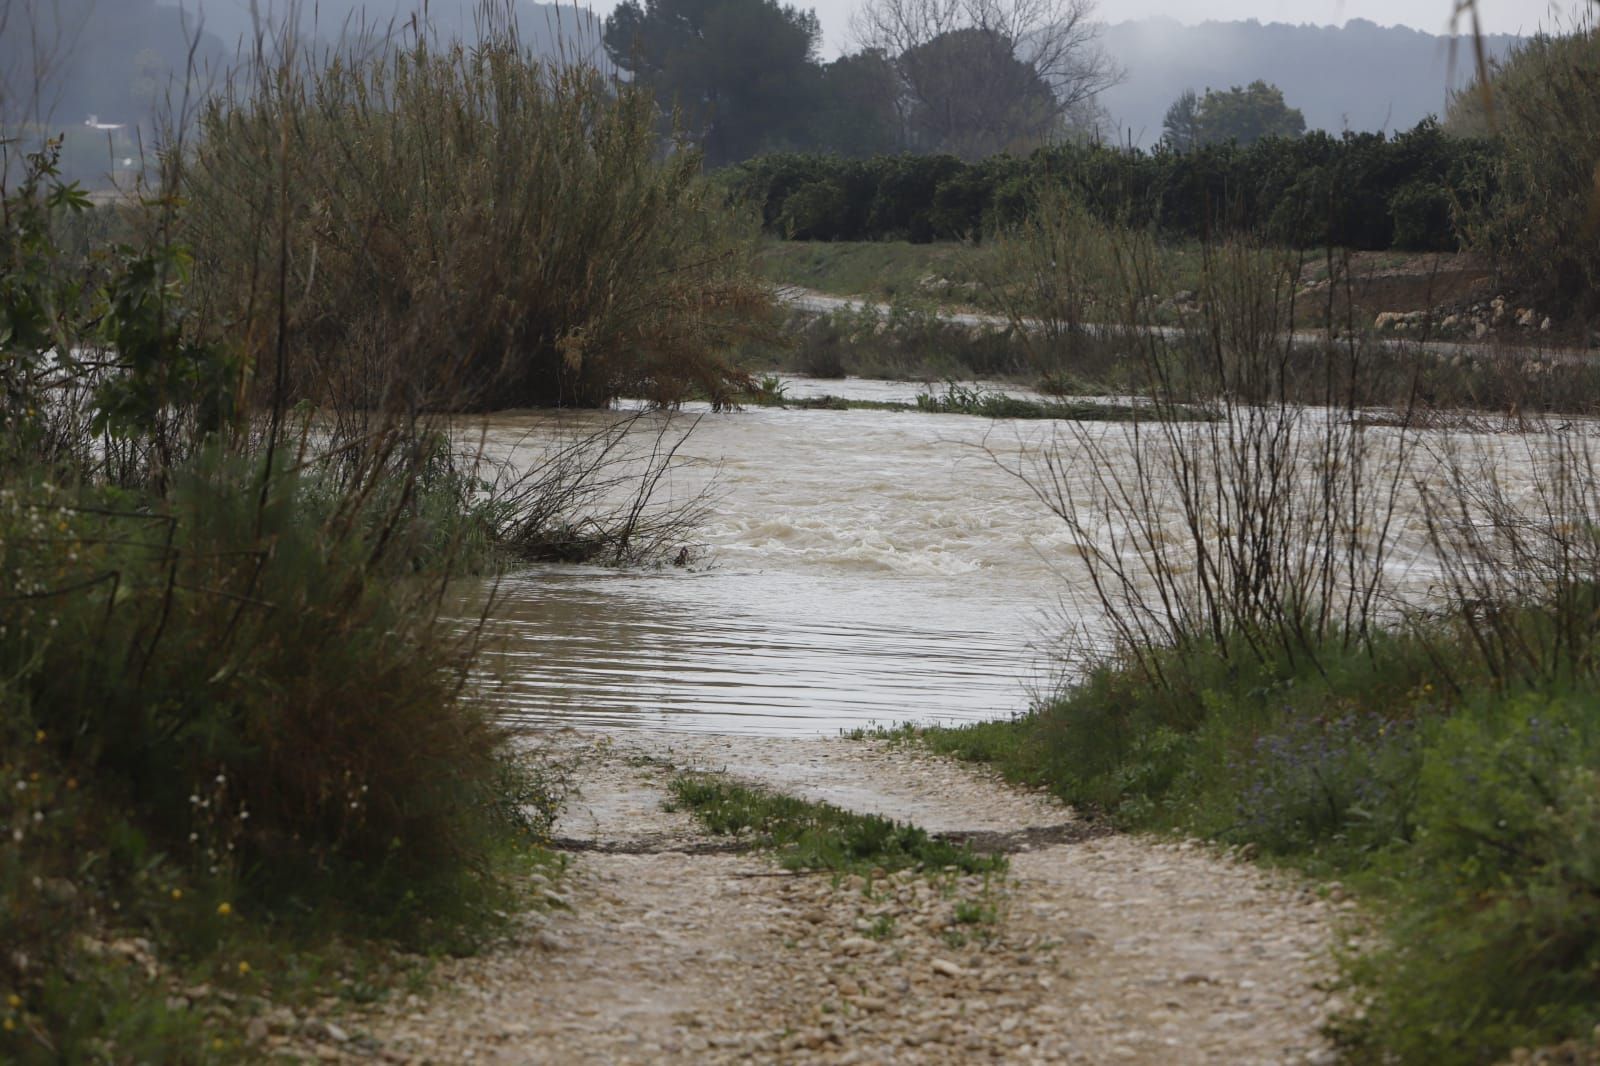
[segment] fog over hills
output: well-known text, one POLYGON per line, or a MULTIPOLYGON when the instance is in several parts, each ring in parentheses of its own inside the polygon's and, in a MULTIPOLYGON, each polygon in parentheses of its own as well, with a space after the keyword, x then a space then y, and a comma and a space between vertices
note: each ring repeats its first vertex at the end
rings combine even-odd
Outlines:
MULTIPOLYGON (((1160 140, 1165 112, 1183 90, 1225 89, 1260 79, 1280 86, 1289 105, 1303 110, 1309 129, 1390 131, 1410 128, 1430 114, 1443 115, 1449 89, 1464 85, 1475 71, 1471 41, 1463 38, 1452 63, 1451 39, 1403 27, 1382 27, 1365 20, 1351 20, 1343 28, 1256 22, 1209 22, 1190 27, 1169 19, 1148 19, 1109 26, 1101 42, 1128 72, 1125 81, 1100 96, 1122 138, 1147 147, 1160 140)), ((1510 35, 1485 37, 1486 52, 1502 56, 1518 39, 1510 35)))
MULTIPOLYGON (((1444 108, 1449 87, 1464 84, 1473 71, 1470 45, 1464 42, 1452 64, 1450 39, 1402 27, 1387 28, 1354 19, 1341 28, 1247 22, 1211 22, 1189 27, 1167 18, 1111 24, 1102 41, 1127 72, 1126 80, 1100 97, 1121 140, 1149 146, 1159 139, 1167 106, 1185 89, 1225 88, 1259 79, 1278 84, 1290 105, 1302 109, 1310 129, 1401 130, 1444 108)), ((250 0, 57 0, 34 6, 42 22, 34 27, 10 26, 0 38, 0 72, 5 78, 4 108, 8 122, 42 112, 56 125, 80 124, 91 113, 108 122, 146 125, 188 60, 191 41, 195 64, 212 79, 254 35, 250 0), (36 72, 30 49, 44 53, 48 86, 36 109, 28 98, 36 72)), ((478 0, 308 0, 301 3, 300 34, 325 43, 355 34, 376 34, 392 27, 404 35, 411 15, 424 8, 437 36, 474 38, 478 0)), ((542 54, 603 61, 598 20, 587 8, 515 0, 511 4, 523 41, 542 54)), ((270 21, 281 24, 286 0, 255 0, 270 21)), ((1503 54, 1517 39, 1498 35, 1485 40, 1490 54, 1503 54)))
MULTIPOLYGON (((93 114, 104 122, 149 127, 173 88, 182 84, 184 72, 193 68, 197 87, 215 83, 243 48, 249 51, 256 37, 251 0, 55 0, 11 7, 0 35, 0 121, 44 120, 50 127, 71 127, 93 114)), ((409 39, 411 15, 425 8, 433 33, 442 39, 476 39, 478 0, 308 0, 298 5, 297 35, 320 44, 393 33, 401 40, 409 39)), ((509 7, 523 41, 539 54, 603 61, 597 18, 587 9, 517 0, 509 7)), ((282 0, 255 0, 265 25, 279 31, 290 7, 282 0)))
MULTIPOLYGON (((479 31, 480 0, 319 0, 301 3, 298 24, 302 32, 327 42, 352 34, 381 33, 391 28, 404 34, 414 16, 422 17, 441 38, 475 39, 479 31)), ((598 17, 586 6, 516 0, 501 5, 510 13, 523 40, 541 54, 554 54, 563 49, 573 58, 602 58, 598 48, 598 17)), ((251 0, 181 0, 183 7, 203 17, 206 30, 232 46, 253 39, 254 25, 251 0)), ((255 7, 269 24, 280 25, 289 6, 284 0, 255 0, 255 7)))

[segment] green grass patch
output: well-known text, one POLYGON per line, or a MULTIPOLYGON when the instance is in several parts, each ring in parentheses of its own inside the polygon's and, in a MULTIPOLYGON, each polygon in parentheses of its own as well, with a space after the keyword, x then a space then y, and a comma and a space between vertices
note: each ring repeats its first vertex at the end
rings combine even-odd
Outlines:
POLYGON ((1104 662, 1054 698, 1015 720, 914 731, 932 751, 991 765, 1012 781, 1049 788, 1067 801, 1128 828, 1183 832, 1255 850, 1263 859, 1343 881, 1374 902, 1388 934, 1381 946, 1348 964, 1347 974, 1362 1008, 1335 1027, 1353 1061, 1493 1062, 1513 1049, 1587 1036, 1600 1017, 1600 791, 1600 700, 1587 685, 1567 680, 1494 688, 1477 675, 1464 637, 1433 628, 1378 637, 1365 647, 1333 640, 1300 656, 1253 658, 1240 646, 1202 646, 1157 655, 1162 684, 1128 662, 1104 662))
POLYGON ((763 245, 757 268, 769 280, 838 296, 862 297, 881 302, 908 301, 926 305, 986 307, 980 277, 988 254, 985 246, 959 242, 916 244, 902 241, 818 242, 768 240, 763 245))
POLYGON ((863 874, 914 869, 937 871, 953 868, 968 874, 1005 871, 1008 862, 1003 855, 988 855, 932 837, 925 830, 875 815, 862 815, 825 803, 816 803, 737 783, 717 775, 687 774, 678 776, 671 784, 674 805, 693 813, 712 834, 742 837, 759 847, 774 850, 784 868, 863 874))
MULTIPOLYGON (((769 240, 763 244, 758 263, 760 274, 772 281, 842 297, 860 297, 882 302, 906 301, 915 305, 1000 311, 1005 304, 993 292, 995 285, 1014 284, 1024 279, 1001 277, 993 244, 950 241, 915 243, 903 241, 796 241, 769 240)), ((1198 289, 1205 267, 1205 253, 1200 241, 1162 242, 1159 274, 1174 290, 1162 296, 1198 289)), ((1109 291, 1121 285, 1121 279, 1108 275, 1094 280, 1109 291)))

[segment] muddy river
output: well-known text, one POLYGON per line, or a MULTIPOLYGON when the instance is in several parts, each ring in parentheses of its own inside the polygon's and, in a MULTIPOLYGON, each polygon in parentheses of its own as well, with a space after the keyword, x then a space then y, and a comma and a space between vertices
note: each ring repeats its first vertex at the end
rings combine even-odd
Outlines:
MULTIPOLYGON (((487 695, 504 714, 517 721, 697 731, 812 734, 903 722, 953 722, 998 718, 1022 711, 1069 666, 1083 639, 1103 639, 1097 609, 1068 530, 1016 473, 1052 442, 1069 466, 1090 462, 1059 424, 897 411, 748 409, 729 413, 702 413, 657 497, 681 502, 705 493, 710 510, 683 546, 693 549, 691 565, 644 570, 546 564, 501 579, 487 695)), ((910 383, 789 381, 790 397, 825 392, 872 400, 911 400, 921 387, 910 383)), ((489 424, 489 450, 514 457, 548 430, 543 416, 506 415, 489 424)), ((1423 590, 1432 578, 1420 536, 1406 537, 1403 521, 1398 532, 1415 545, 1390 557, 1391 580, 1423 590)), ((1121 435, 1122 428, 1103 424, 1088 432, 1121 435)))
MULTIPOLYGON (((517 573, 501 581, 491 698, 516 719, 692 730, 815 734, 871 724, 987 719, 1018 712, 1050 677, 1065 581, 1055 572, 1067 533, 1021 481, 1001 468, 1051 436, 1049 424, 878 410, 829 411, 753 408, 699 418, 663 491, 680 500, 708 491, 711 511, 691 537, 692 565, 640 571, 551 565, 517 573)), ((789 396, 827 391, 872 400, 910 400, 920 387, 909 383, 793 381, 789 396)), ((535 420, 509 416, 492 424, 490 444, 512 454, 535 420)))

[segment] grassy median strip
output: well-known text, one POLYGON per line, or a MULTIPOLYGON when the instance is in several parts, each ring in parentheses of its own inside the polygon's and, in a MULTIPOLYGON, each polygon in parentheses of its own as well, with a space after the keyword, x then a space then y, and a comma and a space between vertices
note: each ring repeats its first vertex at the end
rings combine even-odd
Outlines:
POLYGON ((864 874, 912 869, 943 870, 951 868, 970 874, 1005 871, 1008 862, 1002 854, 980 854, 969 847, 944 841, 909 823, 901 823, 876 815, 858 814, 830 804, 812 802, 732 781, 721 775, 690 773, 677 776, 671 786, 674 808, 689 811, 713 834, 744 837, 757 847, 775 850, 784 868, 864 874))

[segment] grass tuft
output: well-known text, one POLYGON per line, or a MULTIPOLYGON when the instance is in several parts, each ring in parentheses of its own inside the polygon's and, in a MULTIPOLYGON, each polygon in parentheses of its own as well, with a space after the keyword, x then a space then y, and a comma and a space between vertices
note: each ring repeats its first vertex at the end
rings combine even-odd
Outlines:
POLYGON ((918 827, 873 815, 861 815, 830 804, 811 802, 730 781, 722 776, 686 773, 672 780, 671 789, 676 805, 693 813, 713 834, 743 837, 760 847, 775 850, 782 865, 790 869, 821 870, 868 875, 875 871, 892 872, 907 869, 938 871, 953 868, 965 873, 1003 872, 1008 863, 1003 855, 985 855, 934 837, 918 827))

